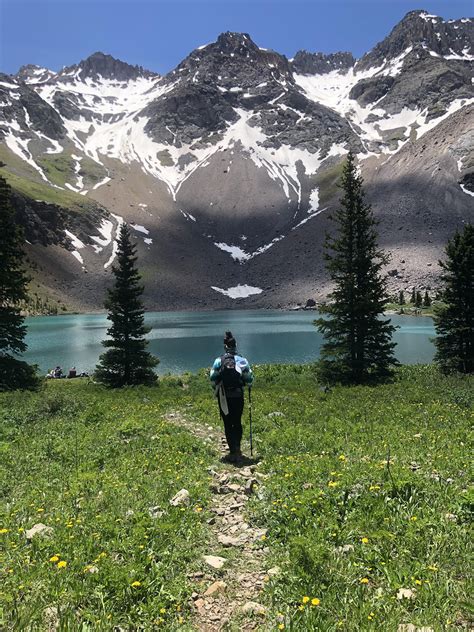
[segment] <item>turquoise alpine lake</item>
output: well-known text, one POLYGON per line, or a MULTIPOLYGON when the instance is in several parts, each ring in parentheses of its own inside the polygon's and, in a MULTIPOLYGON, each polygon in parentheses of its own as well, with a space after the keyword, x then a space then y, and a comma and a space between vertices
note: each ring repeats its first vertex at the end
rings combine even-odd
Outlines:
MULTIPOLYGON (((148 335, 150 351, 159 358, 158 373, 180 374, 187 371, 194 372, 203 367, 210 367, 214 359, 223 353, 222 339, 226 330, 231 330, 237 340, 239 353, 248 358, 251 364, 272 363, 309 363, 318 358, 322 337, 313 324, 318 313, 310 311, 239 310, 205 312, 150 312, 146 314, 146 324, 152 329, 148 335)), ((100 355, 105 350, 101 344, 109 324, 105 314, 83 314, 33 317, 26 319, 28 351, 22 356, 26 361, 37 364, 43 373, 59 364, 65 371, 74 365, 78 372, 92 372, 100 355)), ((399 361, 405 364, 430 363, 434 355, 433 337, 435 333, 432 318, 419 316, 391 316, 392 323, 398 327, 393 339, 397 342, 396 355, 399 361)))

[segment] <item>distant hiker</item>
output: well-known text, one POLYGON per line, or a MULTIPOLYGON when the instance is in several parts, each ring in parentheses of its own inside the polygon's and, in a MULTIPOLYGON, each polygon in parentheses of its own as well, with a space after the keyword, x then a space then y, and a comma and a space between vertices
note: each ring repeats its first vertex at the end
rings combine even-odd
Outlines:
POLYGON ((210 372, 210 378, 215 388, 215 394, 218 399, 220 414, 224 423, 226 438, 229 449, 228 461, 237 463, 242 457, 241 449, 242 429, 241 419, 244 405, 244 386, 253 384, 253 376, 248 360, 236 353, 236 341, 231 332, 226 331, 224 341, 224 355, 216 359, 210 372))
POLYGON ((77 372, 75 367, 74 366, 70 368, 68 374, 68 379, 76 378, 77 376, 77 372))
POLYGON ((63 374, 62 369, 58 364, 53 371, 53 378, 55 379, 59 379, 63 377, 63 374))

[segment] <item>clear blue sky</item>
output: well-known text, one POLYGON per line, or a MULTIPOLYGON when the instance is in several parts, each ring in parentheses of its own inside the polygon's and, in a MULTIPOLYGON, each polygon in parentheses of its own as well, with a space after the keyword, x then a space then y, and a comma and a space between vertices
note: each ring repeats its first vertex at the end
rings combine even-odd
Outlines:
POLYGON ((230 30, 249 33, 257 45, 273 49, 290 57, 299 49, 324 52, 347 50, 359 57, 387 35, 393 26, 410 10, 423 9, 447 19, 473 16, 473 0, 424 0, 410 2, 406 0, 101 0, 0 0, 0 72, 15 73, 22 64, 33 63, 56 70, 79 61, 99 49, 131 64, 138 64, 160 73, 168 72, 196 47, 215 40, 219 33, 230 30))

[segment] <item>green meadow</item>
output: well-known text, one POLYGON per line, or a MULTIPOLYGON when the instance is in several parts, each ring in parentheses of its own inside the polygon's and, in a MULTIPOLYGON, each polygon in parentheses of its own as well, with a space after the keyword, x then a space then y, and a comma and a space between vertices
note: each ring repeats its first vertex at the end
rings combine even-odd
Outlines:
MULTIPOLYGON (((264 478, 247 505, 248 521, 267 530, 265 566, 280 568, 268 578, 260 599, 268 614, 255 620, 258 630, 397 630, 403 623, 440 630, 468 630, 473 623, 469 605, 473 494, 469 476, 474 377, 441 375, 433 366, 401 367, 392 383, 381 386, 336 387, 326 392, 317 382, 311 366, 257 366, 253 398, 254 443, 264 478)), ((161 379, 157 386, 110 391, 85 380, 48 382, 39 392, 0 394, 0 629, 10 630, 115 630, 196 630, 191 596, 195 588, 189 575, 203 569, 202 555, 210 550, 210 468, 220 467, 215 448, 168 419, 167 412, 177 411, 192 423, 217 427, 221 424, 205 372, 161 379), (190 505, 173 507, 169 500, 183 487, 190 492, 190 505), (29 539, 26 532, 39 523, 49 528, 29 539)))

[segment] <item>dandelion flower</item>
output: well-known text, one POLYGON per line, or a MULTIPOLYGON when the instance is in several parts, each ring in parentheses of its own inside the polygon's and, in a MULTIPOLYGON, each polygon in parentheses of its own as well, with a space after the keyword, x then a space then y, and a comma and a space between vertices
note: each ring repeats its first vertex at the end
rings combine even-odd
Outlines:
POLYGON ((279 630, 283 630, 285 629, 285 625, 282 623, 280 623, 278 627, 279 630))
POLYGON ((417 521, 417 516, 412 516, 410 519, 410 521, 417 521))
POLYGON ((369 579, 366 577, 364 577, 359 580, 361 584, 367 584, 369 583, 369 579))
POLYGON ((1 528, 3 529, 0 529, 0 534, 4 534, 8 533, 9 530, 5 528, 1 528))
POLYGON ((366 537, 362 537, 361 540, 361 541, 363 544, 367 544, 369 541, 370 540, 366 537))
POLYGON ((201 513, 203 509, 201 508, 203 507, 196 507, 195 511, 199 513, 200 511, 201 513))
POLYGON ((333 488, 337 486, 338 486, 339 483, 336 481, 329 481, 328 483, 328 487, 333 488))
POLYGON ((162 614, 165 614, 166 613, 166 609, 164 607, 160 609, 160 613, 162 614))
POLYGON ((307 596, 303 596, 302 601, 303 604, 305 604, 309 602, 310 600, 311 599, 307 596))
POLYGON ((67 566, 67 562, 63 560, 57 563, 57 568, 60 569, 65 568, 67 566))
POLYGON ((316 598, 313 598, 311 601, 312 606, 316 606, 320 605, 320 599, 316 598))
POLYGON ((339 459, 339 460, 343 462, 347 460, 344 454, 342 454, 338 457, 339 459))
POLYGON ((133 583, 132 581, 131 587, 136 588, 140 587, 141 586, 141 582, 139 581, 134 581, 133 583))
POLYGON ((49 561, 54 563, 59 561, 59 556, 55 555, 53 555, 49 560, 49 561))

